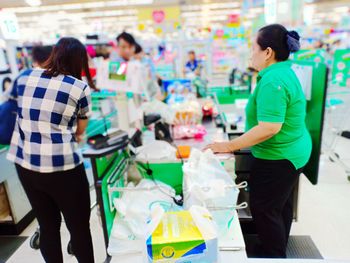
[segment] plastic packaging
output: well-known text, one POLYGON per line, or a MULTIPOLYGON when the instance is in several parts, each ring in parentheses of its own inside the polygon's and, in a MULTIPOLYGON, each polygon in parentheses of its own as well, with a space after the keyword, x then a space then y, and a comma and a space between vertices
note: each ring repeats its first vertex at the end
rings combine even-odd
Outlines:
POLYGON ((193 138, 200 139, 204 137, 207 133, 207 132, 204 126, 202 125, 176 125, 173 129, 173 135, 174 139, 178 139, 193 138))
POLYGON ((166 104, 157 100, 154 100, 149 102, 143 103, 142 108, 144 112, 144 114, 148 115, 149 114, 160 114, 164 121, 169 124, 173 124, 176 115, 176 111, 166 104))
POLYGON ((175 147, 164 141, 160 141, 156 140, 158 141, 153 141, 147 145, 143 146, 137 148, 137 160, 141 160, 149 162, 166 160, 167 161, 172 161, 177 160, 176 155, 177 150, 175 147))
POLYGON ((189 125, 198 124, 201 122, 202 116, 202 112, 200 103, 196 100, 191 100, 181 103, 177 103, 173 105, 172 104, 172 109, 175 110, 176 114, 173 124, 178 125, 189 125))

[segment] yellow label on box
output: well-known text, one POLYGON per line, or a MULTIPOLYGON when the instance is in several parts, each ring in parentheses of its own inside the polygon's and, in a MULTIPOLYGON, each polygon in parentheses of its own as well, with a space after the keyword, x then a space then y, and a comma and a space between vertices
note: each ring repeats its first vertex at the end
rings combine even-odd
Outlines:
POLYGON ((155 261, 165 259, 176 259, 191 255, 202 254, 206 248, 206 244, 198 228, 195 224, 190 212, 188 211, 182 211, 178 212, 171 212, 165 213, 160 223, 147 241, 147 250, 149 257, 155 261))

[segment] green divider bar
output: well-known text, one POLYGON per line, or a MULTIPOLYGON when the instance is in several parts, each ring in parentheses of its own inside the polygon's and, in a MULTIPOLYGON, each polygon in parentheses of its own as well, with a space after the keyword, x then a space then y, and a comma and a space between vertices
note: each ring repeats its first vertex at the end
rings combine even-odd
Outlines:
MULTIPOLYGON (((97 170, 98 178, 102 178, 107 169, 109 168, 112 162, 116 161, 120 154, 119 152, 116 152, 109 155, 102 157, 96 159, 96 166, 97 170)), ((114 167, 117 165, 115 162, 114 167)))
POLYGON ((229 95, 225 95, 217 94, 218 103, 221 104, 234 104, 237 99, 248 99, 250 95, 249 93, 237 93, 235 94, 229 95))
POLYGON ((101 134, 105 132, 106 128, 108 129, 111 128, 111 122, 109 119, 103 120, 105 119, 90 119, 88 123, 88 125, 86 129, 86 133, 88 137, 94 136, 98 134, 101 134))
POLYGON ((325 61, 326 50, 324 49, 303 49, 305 50, 300 50, 292 55, 293 59, 293 60, 300 61, 311 61, 319 63, 319 62, 324 63, 325 61))
POLYGON ((110 97, 115 97, 117 93, 113 91, 103 90, 104 91, 97 92, 93 92, 91 95, 92 100, 99 99, 104 99, 110 97))
POLYGON ((5 148, 9 148, 9 145, 1 145, 0 143, 0 150, 4 149, 5 148))
POLYGON ((207 95, 211 96, 216 95, 218 99, 218 103, 221 104, 234 104, 236 99, 248 99, 250 95, 250 94, 249 90, 234 90, 238 87, 236 86, 228 86, 224 87, 212 87, 207 89, 207 95))
POLYGON ((225 87, 211 87, 206 89, 206 92, 207 96, 213 96, 214 94, 219 95, 230 95, 232 94, 232 90, 231 87, 227 86, 225 87))
POLYGON ((105 116, 105 117, 93 119, 89 119, 88 125, 86 129, 86 133, 88 137, 90 137, 95 135, 100 134, 105 132, 106 128, 108 129, 112 127, 112 125, 111 118, 112 118, 117 115, 117 111, 113 111, 113 112, 105 116))
POLYGON ((103 202, 103 208, 105 213, 106 225, 109 238, 110 236, 116 214, 116 210, 111 210, 111 207, 113 207, 113 199, 120 196, 120 192, 114 192, 111 196, 111 200, 108 191, 108 187, 124 187, 125 183, 123 171, 125 171, 126 162, 122 165, 115 171, 118 166, 127 158, 128 158, 127 154, 124 150, 123 152, 119 153, 116 159, 113 160, 113 165, 104 176, 101 185, 102 196, 103 202))

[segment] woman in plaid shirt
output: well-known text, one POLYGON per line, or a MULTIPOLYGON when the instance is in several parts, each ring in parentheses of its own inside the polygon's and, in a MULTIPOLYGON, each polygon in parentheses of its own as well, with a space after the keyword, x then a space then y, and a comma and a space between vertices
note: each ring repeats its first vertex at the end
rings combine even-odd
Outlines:
POLYGON ((18 114, 9 152, 8 159, 14 161, 19 177, 38 220, 40 228, 40 250, 46 262, 63 263, 60 232, 61 214, 63 214, 67 227, 70 232, 73 251, 79 262, 89 263, 94 261, 92 241, 90 231, 90 201, 89 186, 84 167, 82 157, 78 150, 78 143, 86 128, 90 111, 90 88, 95 88, 88 70, 88 57, 84 45, 75 38, 62 38, 54 47, 49 59, 44 63, 44 69, 31 69, 24 72, 15 80, 11 96, 17 98, 18 108, 18 114), (89 85, 82 81, 82 71, 86 73, 89 85))

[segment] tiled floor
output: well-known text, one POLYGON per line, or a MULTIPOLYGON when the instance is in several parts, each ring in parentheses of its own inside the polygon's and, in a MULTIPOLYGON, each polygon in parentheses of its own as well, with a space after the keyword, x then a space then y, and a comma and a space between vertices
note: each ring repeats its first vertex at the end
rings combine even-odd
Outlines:
MULTIPOLYGON (((299 206, 299 218, 298 222, 293 224, 292 231, 292 235, 310 235, 314 241, 324 258, 328 259, 343 260, 350 260, 350 184, 344 171, 336 164, 329 161, 329 159, 323 156, 321 163, 320 170, 319 183, 315 186, 310 184, 306 178, 302 176, 301 183, 299 206)), ((96 262, 102 262, 105 258, 104 248, 102 234, 98 217, 95 209, 92 213, 91 224, 95 252, 96 262)), ((9 261, 14 263, 43 262, 39 251, 35 251, 29 248, 29 238, 18 250, 9 261)), ((350 166, 350 140, 344 139, 340 139, 336 149, 344 161, 350 166)), ((66 245, 69 239, 69 234, 65 227, 62 227, 62 239, 65 262, 77 262, 74 258, 66 254, 66 245)), ((36 223, 35 222, 22 234, 29 237, 35 231, 36 223)))

